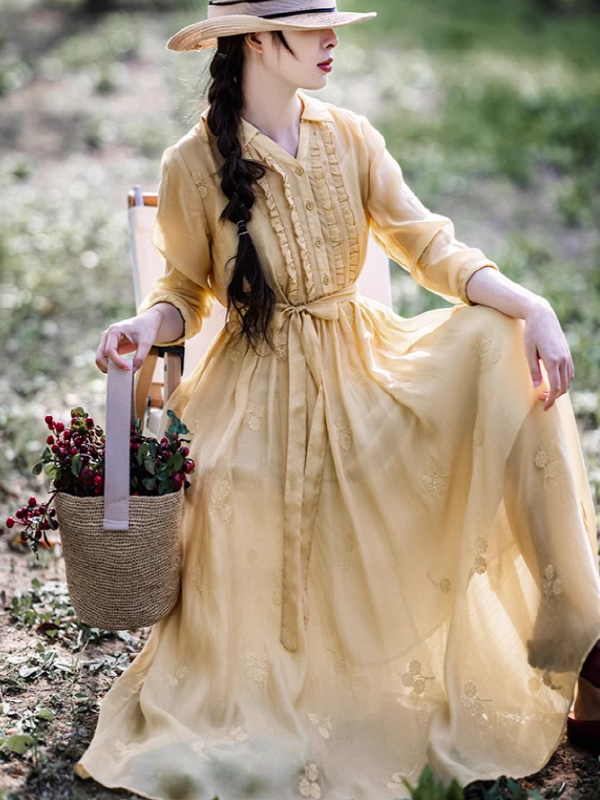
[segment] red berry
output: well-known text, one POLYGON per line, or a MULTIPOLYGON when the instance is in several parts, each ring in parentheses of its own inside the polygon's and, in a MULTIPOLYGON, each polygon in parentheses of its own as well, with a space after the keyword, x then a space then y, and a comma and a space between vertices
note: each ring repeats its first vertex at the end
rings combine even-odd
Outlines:
POLYGON ((195 467, 195 462, 191 459, 186 459, 185 463, 184 464, 184 470, 186 474, 189 474, 194 471, 195 467))
POLYGON ((91 486, 94 482, 95 476, 92 470, 86 465, 81 470, 79 474, 79 479, 81 483, 85 486, 91 486))
POLYGON ((48 445, 51 445, 55 443, 55 440, 53 436, 51 435, 49 436, 48 436, 46 441, 48 445))
POLYGON ((57 422, 55 428, 57 432, 57 433, 61 433, 65 430, 65 426, 64 423, 60 422, 57 422))
POLYGON ((183 483, 181 476, 177 473, 172 478, 174 490, 175 492, 179 491, 182 487, 183 483))
POLYGON ((16 518, 20 520, 22 519, 25 513, 25 509, 21 508, 17 510, 15 514, 16 518))
POLYGON ((45 418, 45 422, 48 426, 52 426, 53 422, 53 418, 51 415, 47 415, 45 418))
POLYGON ((31 498, 30 496, 28 503, 29 507, 34 507, 37 505, 37 501, 35 497, 33 495, 31 498))
POLYGON ((101 475, 97 474, 94 478, 94 483, 98 488, 102 488, 103 484, 103 478, 101 475))
POLYGON ((186 490, 190 488, 191 484, 187 479, 184 484, 184 489, 186 489, 186 490))
POLYGON ((66 428, 63 434, 63 438, 66 440, 68 440, 71 438, 72 434, 71 430, 66 428))
POLYGON ((189 454, 189 449, 185 446, 180 449, 181 456, 182 455, 185 459, 189 454))
POLYGON ((14 518, 10 517, 8 517, 6 521, 6 525, 9 529, 13 528, 16 523, 16 521, 14 518))
POLYGON ((86 424, 87 428, 93 428, 94 426, 94 422, 93 418, 89 417, 87 417, 86 420, 86 424))
POLYGON ((74 446, 70 448, 70 451, 69 451, 72 456, 75 456, 78 452, 78 451, 77 447, 74 446))
POLYGON ((41 530, 37 530, 35 533, 35 539, 39 541, 42 537, 42 532, 41 530))

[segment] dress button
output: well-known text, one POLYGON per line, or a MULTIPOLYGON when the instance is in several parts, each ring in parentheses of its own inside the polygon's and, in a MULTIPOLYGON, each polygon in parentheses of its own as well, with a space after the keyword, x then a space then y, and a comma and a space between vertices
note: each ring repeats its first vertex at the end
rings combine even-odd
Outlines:
POLYGON ((306 204, 306 208, 308 211, 312 211, 314 208, 314 204, 312 201, 308 201, 306 204))
POLYGON ((300 166, 299 165, 296 169, 296 174, 300 176, 302 176, 304 173, 304 169, 300 166))
POLYGON ((314 243, 316 247, 320 248, 321 246, 322 248, 323 243, 322 239, 318 238, 316 238, 314 243))
POLYGON ((329 276, 325 276, 323 280, 324 284, 327 286, 331 283, 331 279, 329 276))

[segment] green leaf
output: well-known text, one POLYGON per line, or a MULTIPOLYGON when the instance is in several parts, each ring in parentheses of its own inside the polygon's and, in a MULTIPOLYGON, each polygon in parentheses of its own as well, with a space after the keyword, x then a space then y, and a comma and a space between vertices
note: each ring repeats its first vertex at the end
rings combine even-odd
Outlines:
POLYGON ((156 473, 157 477, 160 481, 167 479, 169 475, 168 470, 167 464, 161 462, 156 473))
POLYGON ((41 708, 36 711, 35 716, 39 719, 48 721, 52 721, 55 717, 54 713, 51 709, 47 708, 41 708))
POLYGON ((142 484, 144 488, 150 491, 154 490, 155 487, 157 482, 155 477, 150 477, 152 478, 146 478, 142 480, 142 484))
POLYGON ((39 475, 42 473, 43 469, 43 463, 40 461, 33 466, 32 473, 35 475, 39 475))
POLYGON ((151 458, 147 458, 144 462, 143 464, 144 468, 150 475, 154 475, 156 471, 155 463, 153 459, 151 458))
POLYGON ((168 460, 167 465, 168 470, 171 475, 179 471, 183 466, 184 460, 182 454, 178 452, 171 455, 168 460))
POLYGON ((173 493, 174 491, 173 481, 170 479, 169 479, 159 482, 158 491, 160 496, 169 493, 173 493))
POLYGON ((21 755, 36 744, 35 739, 29 735, 23 734, 16 734, 9 737, 4 740, 2 746, 14 753, 21 755))
POLYGON ((137 457, 138 463, 141 467, 148 456, 148 444, 143 442, 137 452, 137 457))
POLYGON ((82 466, 81 461, 81 454, 77 453, 72 459, 71 464, 71 471, 74 476, 78 476, 81 471, 82 466))
POLYGON ((44 470, 47 475, 54 480, 61 477, 61 469, 54 463, 49 463, 45 466, 44 470))

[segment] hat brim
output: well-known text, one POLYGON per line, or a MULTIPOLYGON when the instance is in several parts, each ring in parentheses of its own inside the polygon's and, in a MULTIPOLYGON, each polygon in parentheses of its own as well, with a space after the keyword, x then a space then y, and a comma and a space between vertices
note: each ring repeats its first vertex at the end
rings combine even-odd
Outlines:
POLYGON ((367 13, 341 12, 326 12, 324 13, 311 13, 295 16, 293 22, 285 22, 281 19, 268 19, 247 15, 231 15, 206 20, 187 26, 174 35, 167 43, 167 48, 177 52, 199 50, 216 47, 218 38, 223 37, 256 32, 286 30, 292 31, 315 30, 343 27, 364 22, 377 16, 376 12, 367 13))

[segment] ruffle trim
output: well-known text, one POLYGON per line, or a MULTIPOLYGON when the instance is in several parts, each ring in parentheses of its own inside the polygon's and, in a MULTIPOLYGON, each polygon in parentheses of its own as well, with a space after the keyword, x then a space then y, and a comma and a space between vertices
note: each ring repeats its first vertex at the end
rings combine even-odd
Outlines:
POLYGON ((311 164, 321 202, 321 206, 329 231, 329 236, 332 249, 336 279, 334 284, 335 288, 346 286, 346 269, 341 232, 338 218, 335 212, 333 198, 324 168, 324 160, 319 144, 319 140, 316 136, 311 138, 310 151, 311 164))
POLYGON ((294 197, 287 174, 269 154, 264 153, 263 157, 268 166, 275 172, 280 175, 283 181, 284 191, 285 196, 291 215, 295 238, 299 248, 305 275, 305 285, 307 297, 310 300, 316 298, 316 293, 314 283, 314 275, 310 257, 300 219, 296 206, 294 197))
POLYGON ((287 289, 287 293, 291 302, 298 302, 299 298, 298 285, 298 277, 291 248, 286 233, 284 224, 270 185, 267 175, 265 175, 257 181, 262 187, 265 193, 265 197, 272 225, 279 239, 280 248, 284 258, 285 266, 289 282, 287 289))
POLYGON ((349 196, 344 183, 343 177, 335 149, 332 129, 330 125, 323 125, 323 142, 329 165, 332 180, 340 206, 348 238, 350 282, 354 281, 357 275, 360 253, 360 245, 355 216, 352 210, 349 196))

